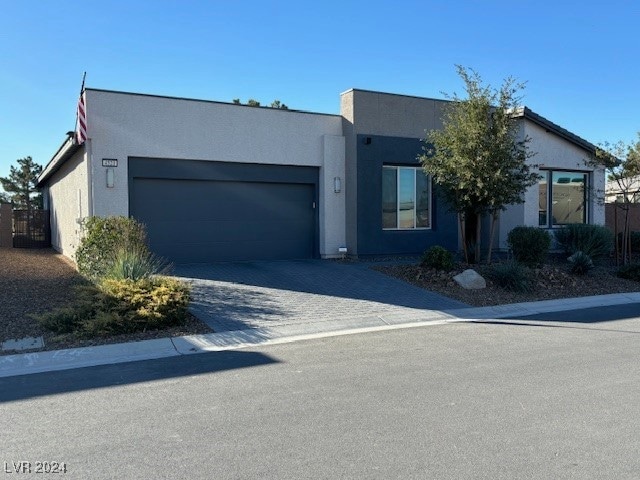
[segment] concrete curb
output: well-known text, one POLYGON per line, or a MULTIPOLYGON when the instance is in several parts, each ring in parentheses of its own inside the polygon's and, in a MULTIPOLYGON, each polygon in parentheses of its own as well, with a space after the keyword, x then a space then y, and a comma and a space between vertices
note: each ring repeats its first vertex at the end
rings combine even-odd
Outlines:
POLYGON ((440 325, 451 323, 532 315, 543 313, 634 303, 640 303, 640 292, 626 293, 485 307, 460 309, 444 311, 427 311, 422 315, 401 318, 376 316, 315 322, 206 334, 148 340, 135 342, 51 351, 0 356, 0 378, 14 376, 110 364, 162 358, 175 356, 295 342, 304 340, 417 327, 440 325))
POLYGON ((68 349, 53 351, 48 351, 0 356, 0 377, 22 375, 108 364, 160 358, 179 355, 174 346, 171 338, 163 338, 134 342, 68 349))

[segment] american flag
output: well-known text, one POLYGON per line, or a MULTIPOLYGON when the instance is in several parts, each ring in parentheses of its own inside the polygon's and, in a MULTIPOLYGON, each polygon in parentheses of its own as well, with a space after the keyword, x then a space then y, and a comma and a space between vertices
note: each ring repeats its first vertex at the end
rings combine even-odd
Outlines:
POLYGON ((84 92, 84 88, 81 92, 78 103, 77 110, 76 138, 76 143, 79 145, 83 144, 86 140, 87 136, 87 122, 85 105, 84 92))
POLYGON ((77 108, 75 142, 78 145, 82 145, 86 141, 87 137, 87 121, 86 112, 85 97, 84 95, 85 91, 84 89, 86 74, 84 71, 82 79, 82 83, 77 108))

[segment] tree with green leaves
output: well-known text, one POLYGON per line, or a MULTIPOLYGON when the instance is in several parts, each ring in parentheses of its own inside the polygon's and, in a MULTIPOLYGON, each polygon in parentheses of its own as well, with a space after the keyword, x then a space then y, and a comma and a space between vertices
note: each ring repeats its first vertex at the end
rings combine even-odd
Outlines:
POLYGON ((42 207, 42 197, 37 188, 37 179, 42 171, 42 166, 33 161, 31 156, 17 160, 17 166, 10 166, 10 173, 8 177, 0 177, 0 184, 7 194, 14 208, 19 209, 25 209, 29 211, 42 207))
POLYGON ((286 110, 288 110, 288 106, 280 101, 280 100, 275 99, 270 105, 271 108, 281 109, 286 110))
MULTIPOLYGON (((620 141, 614 144, 607 142, 603 143, 597 148, 594 156, 586 163, 595 168, 600 168, 604 167, 608 181, 611 186, 611 193, 616 194, 615 208, 622 210, 623 214, 622 237, 621 242, 616 238, 616 260, 621 261, 624 266, 631 262, 631 241, 630 216, 631 204, 635 202, 640 192, 640 132, 638 132, 638 140, 634 143, 627 143, 620 141)), ((615 228, 616 232, 618 227, 616 222, 615 228)))
POLYGON ((464 253, 466 262, 480 261, 482 217, 490 215, 491 225, 487 259, 490 264, 496 223, 500 212, 509 205, 523 203, 525 191, 539 180, 539 175, 531 171, 527 160, 535 154, 528 149, 529 138, 521 136, 517 114, 521 98, 516 94, 524 89, 524 84, 509 76, 497 90, 488 85, 484 85, 479 74, 473 70, 457 65, 457 72, 465 84, 467 98, 459 98, 455 92, 452 96, 446 95, 450 102, 445 108, 442 129, 428 132, 423 147, 424 152, 419 158, 425 171, 440 188, 442 195, 452 210, 458 214, 464 253), (473 257, 469 254, 470 246, 474 246, 473 257))
POLYGON ((33 161, 29 155, 28 157, 17 160, 18 166, 10 166, 10 173, 8 177, 0 177, 0 184, 4 190, 8 193, 14 209, 22 209, 27 211, 27 236, 31 238, 31 220, 33 210, 43 208, 43 199, 37 188, 37 179, 42 171, 42 166, 33 161))
MULTIPOLYGON (((268 107, 278 109, 288 110, 288 106, 280 101, 276 99, 268 107)), ((254 99, 249 99, 245 105, 255 107, 261 106, 260 102, 254 99)), ((237 98, 232 100, 233 104, 242 105, 241 99, 237 98)))

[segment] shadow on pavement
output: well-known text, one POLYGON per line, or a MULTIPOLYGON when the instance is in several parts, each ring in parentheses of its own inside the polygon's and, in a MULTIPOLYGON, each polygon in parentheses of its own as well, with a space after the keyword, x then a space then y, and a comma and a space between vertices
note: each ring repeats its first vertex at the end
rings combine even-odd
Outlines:
POLYGON ((94 389, 196 375, 207 374, 229 370, 261 366, 278 363, 276 359, 258 352, 236 351, 223 351, 158 359, 82 368, 60 371, 25 375, 13 377, 0 378, 0 403, 22 400, 37 397, 94 389))
POLYGON ((636 330, 615 328, 596 328, 586 326, 607 322, 629 320, 640 320, 640 304, 634 303, 599 307, 596 307, 574 310, 545 313, 527 316, 516 316, 493 320, 475 320, 471 323, 492 325, 521 326, 551 328, 585 329, 601 331, 640 334, 640 323, 636 330))
POLYGON ((596 323, 637 318, 640 318, 640 303, 631 303, 625 304, 605 306, 545 313, 527 316, 506 317, 506 319, 517 320, 529 320, 545 322, 559 322, 592 323, 596 323))
POLYGON ((486 320, 476 320, 471 323, 479 324, 509 326, 549 328, 568 329, 590 330, 594 331, 623 333, 640 334, 640 330, 635 331, 633 330, 626 330, 610 328, 599 328, 580 326, 553 324, 532 323, 524 321, 520 322, 514 321, 486 320))

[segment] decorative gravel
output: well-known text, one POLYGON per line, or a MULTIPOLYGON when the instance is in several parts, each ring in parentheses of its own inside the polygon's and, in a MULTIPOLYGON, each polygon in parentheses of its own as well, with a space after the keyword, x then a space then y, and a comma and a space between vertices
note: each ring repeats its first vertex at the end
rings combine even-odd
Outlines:
MULTIPOLYGON (((73 263, 63 256, 50 249, 24 249, 0 248, 0 343, 10 339, 18 339, 26 337, 44 337, 45 346, 42 350, 48 350, 113 343, 192 334, 209 333, 213 330, 191 315, 185 325, 169 329, 85 340, 69 336, 58 336, 44 329, 30 315, 41 314, 70 303, 73 299, 73 286, 83 282, 83 278, 78 274, 73 263)), ((15 353, 10 351, 4 352, 0 351, 0 355, 15 353)))
POLYGON ((488 306, 544 300, 640 291, 640 283, 615 277, 616 268, 612 266, 599 266, 590 271, 587 275, 579 276, 570 273, 568 263, 559 260, 558 263, 545 265, 541 268, 533 270, 534 286, 530 292, 520 293, 507 291, 494 284, 489 277, 490 266, 458 264, 452 272, 444 272, 422 267, 417 264, 393 265, 377 266, 373 268, 387 274, 428 290, 435 291, 473 306, 488 306), (478 290, 465 290, 454 281, 452 277, 471 267, 486 279, 487 288, 478 290))

